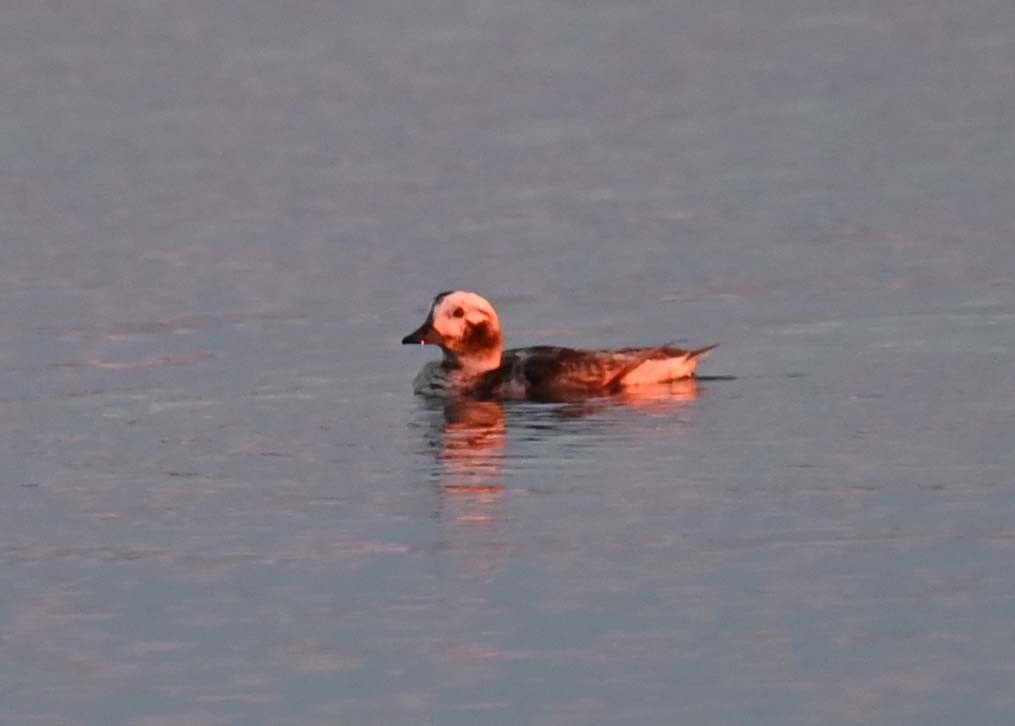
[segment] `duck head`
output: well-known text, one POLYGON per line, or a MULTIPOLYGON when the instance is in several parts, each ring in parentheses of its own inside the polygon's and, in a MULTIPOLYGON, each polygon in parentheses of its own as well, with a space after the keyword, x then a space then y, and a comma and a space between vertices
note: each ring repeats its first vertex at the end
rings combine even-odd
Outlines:
POLYGON ((449 291, 438 294, 432 304, 425 322, 417 329, 402 339, 402 344, 428 344, 440 346, 447 359, 470 371, 480 372, 497 368, 501 362, 502 338, 499 320, 493 307, 486 299, 472 292, 458 291, 449 291))

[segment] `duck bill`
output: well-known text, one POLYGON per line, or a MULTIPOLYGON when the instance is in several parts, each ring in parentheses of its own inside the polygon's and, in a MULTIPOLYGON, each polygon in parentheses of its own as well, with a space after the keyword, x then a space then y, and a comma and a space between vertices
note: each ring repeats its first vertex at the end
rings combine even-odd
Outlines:
POLYGON ((433 327, 431 323, 427 321, 416 330, 404 337, 401 341, 403 345, 415 344, 422 345, 426 344, 439 345, 442 339, 439 333, 433 327))

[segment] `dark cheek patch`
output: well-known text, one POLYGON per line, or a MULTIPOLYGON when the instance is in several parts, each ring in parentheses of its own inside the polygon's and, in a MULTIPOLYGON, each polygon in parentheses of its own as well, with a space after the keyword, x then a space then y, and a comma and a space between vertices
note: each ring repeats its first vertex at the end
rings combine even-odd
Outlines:
POLYGON ((479 323, 468 323, 463 338, 463 347, 468 351, 482 351, 495 347, 500 344, 500 337, 498 332, 491 329, 491 326, 486 322, 479 323))

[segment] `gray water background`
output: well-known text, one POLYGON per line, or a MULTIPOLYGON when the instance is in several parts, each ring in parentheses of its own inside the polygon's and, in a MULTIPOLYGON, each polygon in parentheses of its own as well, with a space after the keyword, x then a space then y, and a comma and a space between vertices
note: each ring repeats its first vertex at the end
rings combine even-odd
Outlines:
POLYGON ((327 2, 8 2, 0 12, 0 720, 6 724, 814 724, 998 724, 1015 722, 1015 211, 1015 6, 1005 0, 618 2, 452 0, 327 2), (496 303, 510 345, 722 344, 700 371, 715 378, 646 397, 560 406, 513 404, 442 409, 412 397, 411 378, 433 351, 399 347, 440 289, 476 289, 496 303))

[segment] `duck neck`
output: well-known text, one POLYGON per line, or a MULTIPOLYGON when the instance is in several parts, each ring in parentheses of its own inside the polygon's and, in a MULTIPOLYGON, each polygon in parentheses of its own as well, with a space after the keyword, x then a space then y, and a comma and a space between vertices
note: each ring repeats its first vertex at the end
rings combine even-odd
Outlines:
POLYGON ((443 351, 446 363, 469 376, 479 375, 497 368, 501 365, 501 348, 498 346, 479 351, 473 350, 465 355, 445 349, 443 351))

